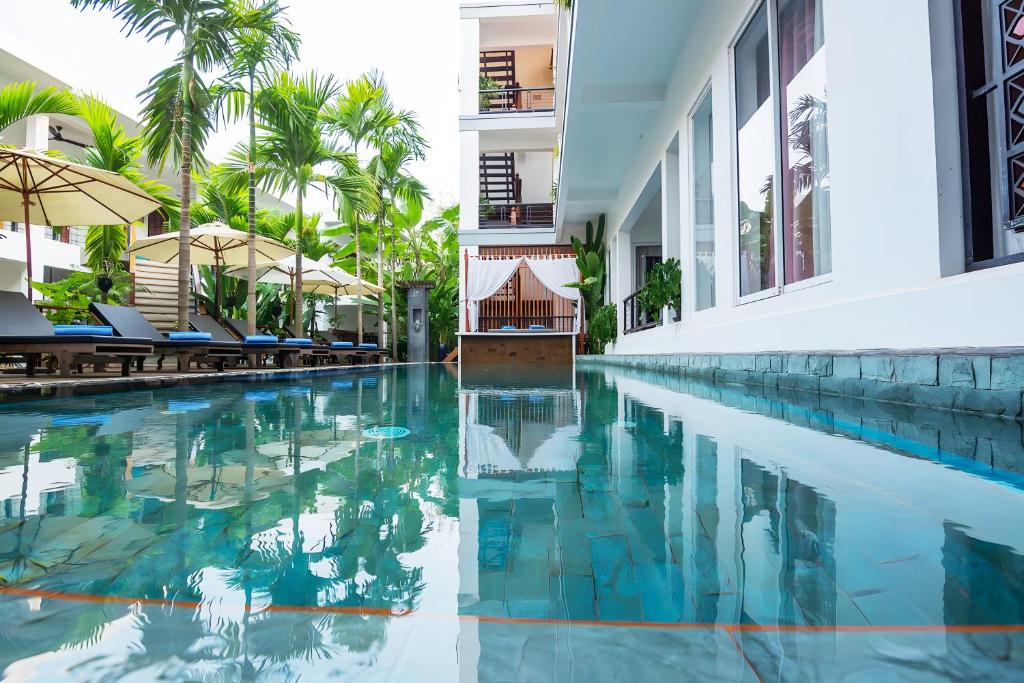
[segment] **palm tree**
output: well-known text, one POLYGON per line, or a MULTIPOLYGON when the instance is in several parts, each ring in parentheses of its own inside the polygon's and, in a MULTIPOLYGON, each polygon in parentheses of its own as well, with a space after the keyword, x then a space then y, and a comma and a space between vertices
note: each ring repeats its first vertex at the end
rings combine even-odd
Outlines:
MULTIPOLYGON (((347 139, 346 148, 358 158, 360 145, 387 125, 391 112, 382 105, 387 93, 376 81, 374 74, 370 72, 347 82, 342 93, 333 104, 327 107, 323 113, 323 118, 328 122, 330 132, 347 139)), ((356 279, 363 279, 361 245, 361 212, 336 191, 338 215, 350 228, 355 247, 356 279)), ((357 296, 357 343, 364 343, 363 313, 363 297, 357 296)))
MULTIPOLYGON (((240 31, 234 36, 232 45, 234 54, 227 79, 234 84, 233 96, 228 100, 229 106, 238 115, 244 107, 248 119, 249 131, 249 151, 256 148, 256 109, 255 98, 257 79, 268 80, 271 69, 286 68, 298 54, 299 36, 279 20, 240 31)), ((256 175, 254 163, 250 157, 248 167, 248 230, 250 237, 248 251, 247 320, 248 334, 256 333, 256 287, 255 278, 256 256, 256 175)), ((241 11, 247 13, 259 10, 256 0, 241 0, 241 11)), ((273 6, 275 16, 283 12, 278 0, 266 4, 273 6)))
MULTIPOLYGON (((108 104, 93 96, 78 97, 78 114, 90 129, 93 137, 93 144, 83 150, 81 157, 74 160, 84 165, 120 174, 149 195, 161 202, 165 213, 172 218, 172 224, 177 221, 174 216, 179 204, 172 194, 171 188, 157 181, 147 178, 141 170, 143 139, 139 136, 130 136, 118 121, 116 114, 108 104)), ((127 245, 127 225, 95 225, 88 228, 85 244, 86 264, 95 273, 110 274, 112 268, 118 270, 121 257, 127 245)))
POLYGON ((72 6, 82 9, 110 10, 122 22, 125 34, 143 34, 148 40, 181 40, 178 61, 155 76, 143 92, 146 148, 150 162, 163 167, 169 157, 180 163, 181 190, 178 271, 178 324, 181 331, 189 330, 188 311, 190 275, 189 242, 191 178, 193 164, 203 165, 202 149, 210 132, 215 128, 215 113, 220 95, 216 89, 206 87, 200 74, 227 65, 231 57, 234 37, 238 32, 276 23, 280 9, 275 2, 266 2, 243 13, 236 0, 71 0, 72 6))
MULTIPOLYGON (((423 202, 430 197, 425 186, 417 179, 407 172, 406 167, 418 154, 397 134, 391 142, 383 141, 379 153, 370 161, 368 170, 376 182, 380 206, 376 220, 378 235, 378 285, 383 287, 384 258, 384 232, 390 222, 390 251, 393 257, 389 258, 390 290, 391 300, 389 334, 393 358, 397 358, 397 315, 394 271, 395 267, 394 250, 396 232, 394 216, 396 212, 406 213, 421 210, 423 202)), ((418 223, 418 217, 410 223, 418 223)))
MULTIPOLYGON (((297 293, 302 292, 302 248, 304 234, 303 201, 306 193, 314 183, 326 181, 326 176, 317 169, 326 163, 341 164, 350 167, 357 164, 354 155, 335 149, 326 138, 326 124, 319 114, 324 106, 338 94, 338 88, 333 78, 312 72, 301 77, 282 71, 255 94, 258 126, 262 133, 258 136, 251 157, 256 163, 257 176, 269 190, 281 192, 295 192, 296 200, 294 239, 296 246, 296 275, 294 288, 297 293)), ((302 296, 295 296, 294 325, 302 325, 302 296)), ((237 162, 240 150, 236 150, 232 159, 237 162)))
POLYGON ((0 89, 0 131, 21 120, 39 114, 57 114, 76 115, 78 111, 78 104, 73 94, 55 87, 48 87, 37 91, 37 83, 29 81, 11 83, 0 89))

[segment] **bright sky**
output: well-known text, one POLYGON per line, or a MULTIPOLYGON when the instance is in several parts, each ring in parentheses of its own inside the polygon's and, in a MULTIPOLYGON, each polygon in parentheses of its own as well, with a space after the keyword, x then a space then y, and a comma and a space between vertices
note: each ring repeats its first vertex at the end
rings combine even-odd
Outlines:
MULTIPOLYGON (((458 166, 457 95, 459 48, 458 0, 285 0, 293 27, 303 39, 298 69, 332 73, 343 82, 375 67, 383 72, 397 107, 415 110, 431 146, 427 160, 412 167, 412 172, 428 186, 436 203, 444 205, 457 201, 458 166)), ((60 69, 56 74, 82 89, 103 95, 111 104, 131 114, 139 111, 137 96, 151 76, 166 66, 176 53, 176 46, 145 42, 140 36, 125 37, 109 12, 74 10, 68 0, 33 0, 4 3, 4 22, 0 29, 0 41, 6 32, 22 43, 32 45, 35 36, 45 41, 45 47, 34 47, 45 59, 44 68, 60 69)), ((218 159, 247 134, 243 124, 220 132, 207 148, 210 159, 218 159)), ((329 202, 310 200, 310 210, 329 210, 329 202)))

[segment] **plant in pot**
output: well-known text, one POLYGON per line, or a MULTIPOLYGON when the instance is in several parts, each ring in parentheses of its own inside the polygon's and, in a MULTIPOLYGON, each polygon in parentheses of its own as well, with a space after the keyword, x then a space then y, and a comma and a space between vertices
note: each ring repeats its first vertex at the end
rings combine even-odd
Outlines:
POLYGON ((677 312, 681 309, 681 268, 679 260, 672 258, 657 264, 652 268, 647 277, 647 282, 642 290, 637 295, 638 301, 648 321, 660 321, 664 310, 666 306, 677 312))
POLYGON ((501 84, 492 78, 481 75, 479 78, 479 107, 482 112, 490 109, 493 101, 500 96, 498 93, 484 91, 496 91, 501 89, 501 84))

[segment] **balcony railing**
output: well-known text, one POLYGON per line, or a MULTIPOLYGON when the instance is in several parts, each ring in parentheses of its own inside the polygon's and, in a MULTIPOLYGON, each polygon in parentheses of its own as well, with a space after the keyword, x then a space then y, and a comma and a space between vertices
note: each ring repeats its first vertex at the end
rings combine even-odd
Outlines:
POLYGON ((479 91, 479 99, 480 113, 539 112, 554 111, 555 87, 529 87, 527 88, 511 88, 485 89, 479 91))
POLYGON ((638 299, 640 290, 626 297, 623 301, 623 333, 628 334, 655 327, 661 324, 661 320, 662 312, 660 311, 653 315, 642 307, 638 299))
POLYGON ((550 203, 531 204, 516 203, 512 204, 481 204, 479 208, 479 228, 550 228, 554 226, 554 205, 550 203))
POLYGON ((572 315, 537 315, 533 316, 513 315, 480 315, 479 320, 479 330, 484 331, 499 331, 505 327, 510 327, 516 330, 529 330, 531 325, 539 325, 544 327, 535 331, 574 332, 576 317, 572 315))

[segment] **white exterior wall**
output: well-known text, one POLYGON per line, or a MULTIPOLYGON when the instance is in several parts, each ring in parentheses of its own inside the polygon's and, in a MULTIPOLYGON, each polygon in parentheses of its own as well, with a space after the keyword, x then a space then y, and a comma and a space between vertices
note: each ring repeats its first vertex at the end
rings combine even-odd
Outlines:
MULTIPOLYGON (((662 105, 638 144, 633 165, 623 169, 624 184, 608 217, 608 242, 614 249, 613 267, 628 267, 633 257, 621 252, 630 239, 616 239, 652 174, 668 159, 674 136, 679 135, 679 173, 662 173, 665 208, 677 186, 681 230, 678 236, 684 271, 682 322, 621 336, 610 353, 700 352, 1020 345, 1024 339, 1024 319, 1014 314, 1024 282, 1024 263, 964 274, 956 106, 951 67, 948 7, 928 0, 825 0, 823 12, 826 38, 832 225, 832 273, 808 283, 787 286, 782 294, 743 304, 738 303, 735 131, 730 46, 757 4, 751 0, 724 0, 700 15, 682 44, 662 105), (710 80, 713 91, 716 308, 694 313, 689 115, 710 80), (934 50, 928 27, 937 33, 934 50), (875 49, 865 49, 866 35, 875 49)), ((619 308, 629 278, 612 273, 613 293, 619 308)), ((675 237, 665 228, 663 245, 674 252, 675 237)))

